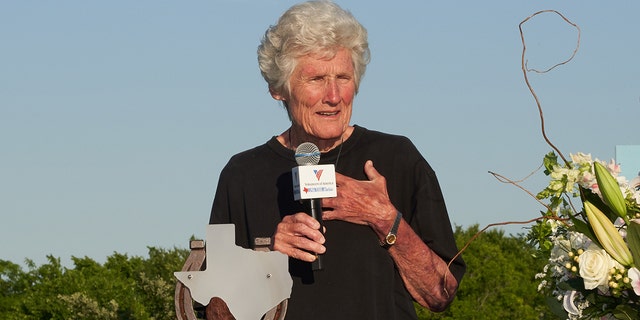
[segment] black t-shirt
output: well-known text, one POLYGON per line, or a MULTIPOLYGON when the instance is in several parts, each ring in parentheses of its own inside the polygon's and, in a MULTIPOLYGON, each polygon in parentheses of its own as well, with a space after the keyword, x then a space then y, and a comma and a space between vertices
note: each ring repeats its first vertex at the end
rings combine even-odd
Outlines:
MULTIPOLYGON (((325 221, 326 252, 323 256, 323 270, 312 271, 309 263, 289 258, 289 271, 293 279, 293 287, 285 319, 383 319, 417 319, 412 298, 406 289, 393 261, 387 251, 379 245, 378 238, 370 227, 339 221, 325 221)), ((458 252, 442 194, 434 172, 408 138, 382 133, 355 126, 353 133, 341 146, 321 155, 320 164, 335 164, 337 172, 359 180, 367 180, 364 170, 364 162, 372 160, 375 168, 386 178, 390 199, 406 220, 427 245, 447 262, 458 252)), ((291 168, 297 166, 293 151, 284 147, 274 137, 265 144, 233 156, 221 173, 209 223, 235 223, 237 245, 252 249, 254 238, 271 237, 283 216, 305 211, 300 202, 293 200, 291 168)), ((459 258, 450 266, 454 276, 460 281, 465 270, 464 262, 459 258)))

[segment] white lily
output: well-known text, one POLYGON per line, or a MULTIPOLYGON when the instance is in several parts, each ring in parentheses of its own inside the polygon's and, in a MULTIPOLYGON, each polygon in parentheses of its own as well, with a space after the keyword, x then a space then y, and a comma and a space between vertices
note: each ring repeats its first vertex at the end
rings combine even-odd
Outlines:
POLYGON ((617 229, 602 211, 601 211, 594 205, 588 201, 584 201, 584 208, 589 222, 597 238, 604 250, 612 257, 621 264, 625 266, 631 266, 633 263, 633 258, 630 251, 621 235, 619 234, 617 229))

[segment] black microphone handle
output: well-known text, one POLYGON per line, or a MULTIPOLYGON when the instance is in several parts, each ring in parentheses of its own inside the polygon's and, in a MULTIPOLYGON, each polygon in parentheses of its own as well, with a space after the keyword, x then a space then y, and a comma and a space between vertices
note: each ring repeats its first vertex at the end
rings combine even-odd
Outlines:
MULTIPOLYGON (((314 218, 320 223, 320 229, 319 227, 320 232, 324 232, 322 216, 322 201, 321 197, 316 199, 309 199, 309 214, 314 218)), ((316 254, 316 260, 312 262, 312 270, 322 270, 323 268, 322 259, 321 255, 316 254)))

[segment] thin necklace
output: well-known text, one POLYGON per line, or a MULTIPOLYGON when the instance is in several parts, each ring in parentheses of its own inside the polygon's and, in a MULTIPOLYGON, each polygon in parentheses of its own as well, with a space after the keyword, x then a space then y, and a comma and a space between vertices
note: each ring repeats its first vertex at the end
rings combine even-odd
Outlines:
MULTIPOLYGON (((339 159, 341 154, 342 149, 344 142, 344 135, 341 135, 341 144, 340 142, 338 153, 334 165, 337 169, 339 159)), ((291 137, 291 128, 289 128, 287 134, 288 134, 289 146, 290 149, 295 151, 295 149, 294 149, 291 137)))
POLYGON ((338 166, 338 161, 340 157, 342 149, 344 143, 344 139, 342 135, 341 138, 341 143, 339 147, 338 154, 336 160, 334 164, 335 168, 339 167, 338 166))

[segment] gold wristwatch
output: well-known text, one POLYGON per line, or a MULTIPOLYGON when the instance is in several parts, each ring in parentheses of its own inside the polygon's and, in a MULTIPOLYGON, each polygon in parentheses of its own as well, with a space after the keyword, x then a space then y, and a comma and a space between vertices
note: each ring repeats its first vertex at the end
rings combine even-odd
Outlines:
POLYGON ((381 246, 386 249, 392 246, 396 242, 397 238, 397 233, 400 222, 402 218, 402 214, 398 211, 397 212, 396 218, 391 229, 387 235, 385 236, 384 241, 381 241, 381 246))

